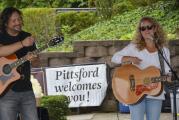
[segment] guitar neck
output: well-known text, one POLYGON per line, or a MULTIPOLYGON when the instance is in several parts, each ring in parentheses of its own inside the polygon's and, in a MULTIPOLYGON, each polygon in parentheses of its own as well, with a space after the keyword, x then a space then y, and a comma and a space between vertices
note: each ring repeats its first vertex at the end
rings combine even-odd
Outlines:
POLYGON ((163 76, 158 77, 146 78, 144 80, 144 84, 148 84, 152 83, 163 82, 169 81, 168 78, 169 80, 169 76, 165 75, 163 76))
MULTIPOLYGON (((27 55, 24 56, 16 61, 10 64, 11 68, 17 67, 22 64, 26 62, 27 60, 28 62, 27 55)), ((42 47, 31 52, 33 55, 37 55, 38 54, 42 51, 49 47, 47 43, 46 45, 42 47)))

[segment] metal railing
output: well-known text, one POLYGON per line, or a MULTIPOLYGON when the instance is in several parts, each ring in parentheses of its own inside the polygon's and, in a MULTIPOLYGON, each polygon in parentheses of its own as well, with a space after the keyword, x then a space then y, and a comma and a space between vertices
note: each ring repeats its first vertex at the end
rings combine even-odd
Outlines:
POLYGON ((79 12, 82 11, 86 11, 87 12, 92 11, 96 11, 96 8, 56 8, 56 13, 62 12, 75 11, 79 12))

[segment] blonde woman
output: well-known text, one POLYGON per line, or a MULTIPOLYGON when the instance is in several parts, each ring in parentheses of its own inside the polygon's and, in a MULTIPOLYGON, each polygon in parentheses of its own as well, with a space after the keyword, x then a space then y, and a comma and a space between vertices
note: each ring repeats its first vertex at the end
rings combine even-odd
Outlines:
MULTIPOLYGON (((170 62, 170 54, 169 50, 166 46, 166 36, 162 28, 156 20, 150 17, 143 17, 139 22, 138 26, 136 30, 136 33, 132 42, 120 51, 119 51, 114 54, 112 58, 112 62, 119 64, 123 62, 129 62, 129 61, 138 66, 139 68, 144 69, 150 66, 155 66, 160 69, 161 69, 158 53, 158 48, 157 50, 155 43, 163 51, 164 55, 169 62, 170 62)), ((146 114, 146 120, 159 120, 160 118, 160 114, 162 105, 162 101, 165 99, 164 95, 164 91, 158 96, 153 96, 147 95, 142 101, 138 103, 133 105, 129 105, 132 120, 144 120, 144 114, 146 114)), ((169 69, 168 65, 164 62, 164 67, 166 75, 168 72, 169 74, 169 69)), ((157 84, 153 83, 151 84, 154 86, 157 84)))

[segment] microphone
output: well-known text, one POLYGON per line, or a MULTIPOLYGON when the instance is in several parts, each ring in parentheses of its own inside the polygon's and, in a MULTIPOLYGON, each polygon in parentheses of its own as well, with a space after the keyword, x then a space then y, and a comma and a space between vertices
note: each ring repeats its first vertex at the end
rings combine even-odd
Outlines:
POLYGON ((154 33, 154 37, 153 41, 155 45, 155 46, 159 51, 160 46, 159 48, 159 38, 156 33, 154 33))
POLYGON ((152 40, 155 45, 158 45, 158 37, 156 33, 152 34, 151 33, 148 37, 148 39, 152 40))
POLYGON ((152 33, 148 34, 147 39, 151 40, 151 42, 152 40, 154 44, 158 46, 159 39, 156 33, 152 34, 150 34, 152 33))

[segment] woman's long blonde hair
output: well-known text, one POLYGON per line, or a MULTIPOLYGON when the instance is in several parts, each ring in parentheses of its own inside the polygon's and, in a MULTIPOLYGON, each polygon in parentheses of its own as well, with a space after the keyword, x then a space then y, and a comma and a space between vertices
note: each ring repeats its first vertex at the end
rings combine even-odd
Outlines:
POLYGON ((140 20, 138 25, 134 36, 133 41, 137 46, 137 47, 139 50, 143 50, 146 46, 145 42, 140 30, 141 23, 144 21, 148 21, 155 27, 156 31, 154 34, 155 34, 155 38, 157 41, 158 46, 161 47, 165 46, 167 43, 166 36, 165 32, 164 32, 162 27, 160 25, 154 18, 150 17, 142 17, 141 20, 140 20))

